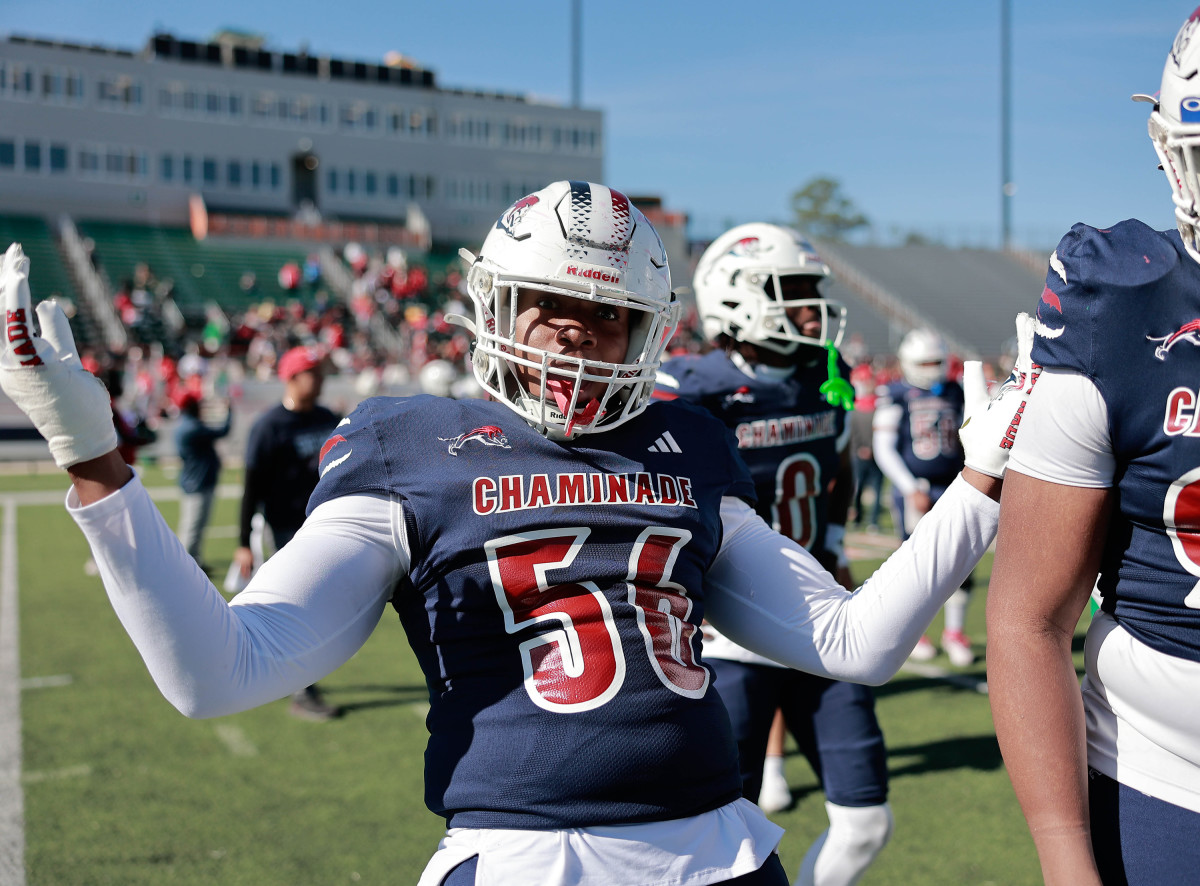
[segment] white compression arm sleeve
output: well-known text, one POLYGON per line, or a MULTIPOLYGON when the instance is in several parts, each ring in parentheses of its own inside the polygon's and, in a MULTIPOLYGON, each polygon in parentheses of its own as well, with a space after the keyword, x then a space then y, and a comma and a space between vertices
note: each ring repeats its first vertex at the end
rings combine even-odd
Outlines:
POLYGON ((786 666, 835 679, 878 685, 893 677, 939 609, 959 586, 989 547, 997 529, 999 505, 959 477, 918 525, 912 536, 855 593, 846 592, 803 548, 771 529, 743 502, 728 497, 721 508, 725 536, 722 547, 707 576, 706 617, 733 641, 786 666))
POLYGON ((898 450, 899 426, 902 411, 900 406, 895 404, 877 409, 873 422, 873 436, 872 445, 874 458, 884 475, 902 496, 907 496, 917 488, 917 480, 908 468, 898 450))
POLYGON ((80 506, 72 489, 66 505, 89 542, 114 609, 164 696, 189 717, 211 717, 242 711, 285 696, 312 683, 348 660, 373 632, 396 583, 407 571, 408 561, 400 505, 386 497, 359 495, 336 499, 317 508, 291 542, 261 567, 244 592, 227 602, 192 559, 167 524, 136 477, 118 492, 88 506, 80 506))

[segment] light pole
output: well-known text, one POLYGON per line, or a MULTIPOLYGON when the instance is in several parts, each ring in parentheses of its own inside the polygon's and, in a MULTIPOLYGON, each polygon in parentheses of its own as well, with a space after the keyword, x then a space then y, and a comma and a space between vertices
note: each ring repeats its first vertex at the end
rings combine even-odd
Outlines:
POLYGON ((1001 227, 1002 248, 1006 251, 1011 248, 1011 201, 1016 189, 1012 180, 1011 159, 1011 0, 1000 0, 1001 8, 1001 185, 1002 202, 1001 227))

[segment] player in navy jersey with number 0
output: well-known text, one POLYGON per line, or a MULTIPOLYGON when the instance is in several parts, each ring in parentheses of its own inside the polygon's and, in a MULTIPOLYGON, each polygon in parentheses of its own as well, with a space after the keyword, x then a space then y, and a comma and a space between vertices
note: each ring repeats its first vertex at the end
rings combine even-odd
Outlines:
POLYGON ((1036 844, 1046 884, 1184 884, 1200 878, 1200 493, 1200 169, 1200 8, 1183 24, 1169 52, 1158 97, 1134 96, 1155 104, 1149 121, 1150 136, 1174 194, 1178 230, 1157 231, 1134 219, 1101 230, 1078 223, 1063 238, 1052 255, 1038 308, 1033 358, 1042 371, 1020 425, 1006 486, 988 605, 988 677, 993 714, 1004 759, 1036 844), (1082 692, 1073 659, 1073 632, 1094 591, 1101 605, 1086 631, 1082 692))
MULTIPOLYGON (((826 298, 818 287, 830 272, 811 244, 793 229, 763 222, 737 226, 716 238, 700 258, 692 283, 705 334, 718 347, 702 357, 683 356, 664 363, 655 397, 686 400, 710 411, 732 431, 755 484, 757 513, 772 527, 811 552, 846 588, 853 589, 844 547, 845 523, 854 483, 849 454, 848 412, 854 400, 848 367, 836 352, 847 322, 844 305, 826 298)), ((715 675, 715 685, 730 715, 740 759, 743 793, 769 812, 779 810, 776 791, 790 799, 782 771, 782 746, 769 748, 769 736, 777 708, 820 781, 830 826, 811 844, 801 866, 796 886, 853 886, 889 840, 893 822, 888 802, 887 753, 870 688, 786 668, 735 643, 711 625, 704 629, 704 656, 715 675), (772 789, 770 777, 781 780, 784 790, 772 789)))
POLYGON ((67 319, 53 302, 38 305, 39 336, 32 323, 27 260, 14 243, 0 267, 7 322, 0 386, 30 417, 73 482, 67 506, 89 541, 114 608, 164 695, 189 717, 221 716, 281 698, 329 674, 362 647, 390 601, 424 670, 430 692, 425 801, 450 827, 420 880, 421 886, 479 883, 786 886, 787 878, 775 852, 782 831, 741 795, 736 745, 699 644, 704 618, 737 642, 780 663, 829 677, 877 684, 891 676, 944 600, 986 550, 994 533, 1006 450, 1000 445, 1025 392, 1013 384, 991 401, 981 392, 965 429, 969 466, 908 543, 851 595, 800 545, 773 531, 750 507, 756 490, 731 434, 708 412, 680 402, 650 402, 655 376, 679 314, 662 243, 643 215, 618 191, 587 182, 557 182, 516 202, 501 216, 470 263, 468 285, 473 305, 473 370, 491 401, 415 397, 368 399, 346 418, 322 447, 319 482, 305 524, 232 601, 226 601, 184 550, 116 449, 106 394, 94 377, 80 369, 67 319))

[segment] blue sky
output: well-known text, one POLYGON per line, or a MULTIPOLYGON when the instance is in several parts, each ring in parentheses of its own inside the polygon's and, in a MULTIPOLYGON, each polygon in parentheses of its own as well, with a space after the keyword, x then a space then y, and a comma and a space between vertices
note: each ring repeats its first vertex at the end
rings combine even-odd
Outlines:
MULTIPOLYGON (((689 212, 695 235, 713 235, 730 222, 789 219, 789 194, 817 175, 829 175, 871 220, 880 242, 912 229, 956 244, 997 245, 1001 231, 999 0, 947 4, 945 0, 719 3, 708 0, 582 0, 584 47, 582 59, 582 104, 605 110, 606 183, 632 194, 660 194, 668 207, 689 212)), ((1013 232, 1018 244, 1049 247, 1076 220, 1102 226, 1133 216, 1162 229, 1174 225, 1169 190, 1145 132, 1149 106, 1128 100, 1134 92, 1156 92, 1170 41, 1193 7, 1185 0, 1012 0, 1013 232)), ((371 61, 394 49, 435 70, 440 85, 496 89, 567 103, 571 99, 569 0, 529 0, 514 4, 474 0, 407 2, 278 0, 100 4, 92 0, 0 0, 0 28, 15 33, 139 49, 156 28, 199 40, 226 26, 264 34, 270 46, 371 61)))

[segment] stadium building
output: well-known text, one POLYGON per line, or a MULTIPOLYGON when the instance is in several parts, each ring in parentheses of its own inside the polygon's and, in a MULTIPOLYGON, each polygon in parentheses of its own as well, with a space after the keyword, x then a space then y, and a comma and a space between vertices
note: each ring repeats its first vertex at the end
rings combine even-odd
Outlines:
POLYGON ((169 226, 186 225, 198 206, 195 194, 214 215, 256 214, 313 221, 319 218, 406 224, 419 237, 426 229, 436 243, 474 242, 510 202, 556 178, 603 179, 603 113, 487 91, 439 88, 434 74, 397 55, 374 63, 267 49, 259 36, 222 32, 206 43, 156 33, 139 52, 9 35, 0 44, 0 213, 74 216, 169 226))

